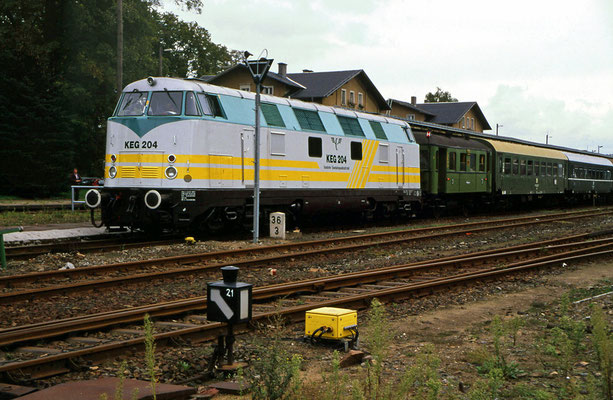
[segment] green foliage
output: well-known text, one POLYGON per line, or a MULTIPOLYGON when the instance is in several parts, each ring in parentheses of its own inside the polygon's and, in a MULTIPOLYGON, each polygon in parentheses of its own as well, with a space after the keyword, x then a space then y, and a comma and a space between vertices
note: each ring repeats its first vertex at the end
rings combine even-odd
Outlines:
POLYGON ((592 341, 597 357, 601 376, 603 393, 606 399, 613 399, 613 338, 609 332, 610 328, 605 317, 604 313, 600 307, 596 306, 592 306, 592 312, 591 319, 593 326, 593 334, 592 341))
POLYGON ((396 391, 400 399, 407 393, 411 392, 419 399, 423 399, 434 400, 438 398, 442 388, 442 383, 438 371, 441 361, 434 353, 434 346, 428 343, 417 356, 414 363, 406 372, 401 382, 399 387, 396 391))
POLYGON ((430 92, 426 94, 425 98, 425 102, 427 103, 442 102, 456 102, 459 100, 455 98, 447 91, 443 91, 440 87, 437 87, 437 89, 434 93, 430 92))
POLYGON ((372 360, 367 361, 366 365, 367 369, 367 374, 364 387, 364 397, 367 399, 378 399, 385 398, 384 393, 385 386, 382 381, 383 363, 386 357, 390 342, 393 336, 387 323, 384 305, 376 298, 371 301, 371 308, 369 314, 369 328, 367 334, 369 338, 369 342, 368 347, 372 355, 372 360))
MULTIPOLYGON (((324 400, 341 400, 343 397, 343 390, 345 386, 346 382, 346 377, 340 373, 340 356, 338 351, 334 351, 332 361, 332 370, 330 374, 323 379, 327 383, 325 391, 324 400)), ((361 394, 361 391, 357 391, 355 395, 361 394)))
POLYGON ((278 318, 270 321, 271 325, 267 330, 266 335, 270 340, 264 344, 260 343, 256 344, 255 359, 249 371, 248 381, 251 383, 252 391, 252 399, 257 400, 295 399, 299 397, 302 382, 300 376, 300 368, 302 364, 302 360, 301 356, 297 354, 291 355, 282 348, 281 341, 281 334, 283 327, 283 321, 278 318))
POLYGON ((156 376, 155 355, 154 328, 153 323, 147 313, 144 318, 145 340, 145 358, 147 369, 148 374, 150 379, 150 383, 151 389, 153 396, 153 400, 156 400, 156 376))
POLYGON ((123 361, 120 366, 119 373, 118 372, 119 381, 116 388, 115 393, 115 397, 114 395, 115 400, 123 400, 123 394, 125 378, 125 370, 127 366, 127 362, 123 361))
MULTIPOLYGON (((30 197, 54 195, 69 187, 68 174, 76 166, 83 176, 102 176, 106 121, 112 112, 118 97, 116 91, 117 30, 116 0, 83 0, 76 2, 56 0, 4 0, 0 5, 0 70, 2 74, 0 81, 0 132, 4 141, 0 151, 0 193, 30 197)), ((166 75, 183 77, 218 73, 232 58, 232 54, 223 46, 213 43, 206 29, 180 20, 174 14, 157 12, 158 0, 132 0, 123 2, 124 49, 123 84, 158 73, 160 44, 173 50, 163 56, 166 75)), ((174 0, 188 10, 202 11, 203 0, 174 0)))

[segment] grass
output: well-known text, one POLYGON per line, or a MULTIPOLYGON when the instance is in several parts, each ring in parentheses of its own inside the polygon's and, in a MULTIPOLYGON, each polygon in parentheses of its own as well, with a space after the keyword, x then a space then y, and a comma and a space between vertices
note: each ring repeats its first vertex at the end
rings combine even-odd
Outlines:
MULTIPOLYGON (((44 210, 42 211, 32 211, 26 212, 10 211, 0 212, 0 227, 6 227, 40 225, 54 224, 90 222, 90 210, 75 210, 74 212, 70 210, 44 210)), ((95 214, 97 223, 99 222, 100 212, 98 209, 95 214)))

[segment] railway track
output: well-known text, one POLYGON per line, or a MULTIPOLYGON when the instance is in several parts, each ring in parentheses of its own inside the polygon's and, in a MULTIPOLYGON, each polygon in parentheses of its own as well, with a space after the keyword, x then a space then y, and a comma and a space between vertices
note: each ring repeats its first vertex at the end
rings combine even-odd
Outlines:
POLYGON ((136 237, 127 237, 123 236, 117 238, 97 239, 86 239, 55 241, 50 243, 45 243, 33 245, 29 245, 7 246, 5 250, 7 259, 19 259, 32 258, 44 254, 62 252, 79 252, 83 253, 88 252, 99 252, 121 250, 135 248, 175 244, 183 241, 175 237, 171 238, 152 241, 136 237))
MULTIPOLYGON (((533 269, 570 263, 592 258, 613 256, 613 236, 598 234, 568 237, 550 241, 437 259, 333 276, 254 288, 254 321, 262 321, 279 314, 292 321, 302 320, 305 311, 321 306, 365 308, 374 297, 384 301, 395 301, 420 294, 433 292, 451 286, 489 279, 533 269)), ((206 310, 206 297, 197 297, 188 299, 12 328, 0 330, 0 346, 10 349, 13 359, 0 360, 0 373, 15 381, 41 378, 80 367, 85 360, 95 362, 109 356, 142 346, 145 337, 139 327, 117 328, 126 324, 140 322, 145 314, 153 316, 160 331, 155 337, 160 347, 179 338, 196 342, 215 339, 223 328, 223 324, 208 322, 202 312, 206 310), (50 348, 43 345, 27 346, 30 342, 54 339, 50 348), (74 336, 62 341, 57 338, 70 334, 87 332, 84 336, 74 336), (188 314, 181 322, 177 320, 178 316, 188 314)))
POLYGON ((123 263, 92 266, 68 270, 58 270, 0 277, 0 305, 28 299, 33 299, 60 294, 66 294, 145 281, 209 272, 222 266, 230 264, 242 267, 254 266, 310 256, 351 252, 370 247, 400 244, 412 241, 429 240, 448 236, 484 232, 496 229, 508 229, 531 225, 613 214, 611 210, 599 210, 595 212, 582 211, 558 214, 474 222, 464 224, 412 229, 336 238, 314 241, 187 255, 123 263), (166 269, 150 272, 150 268, 158 268, 165 265, 166 269), (77 279, 84 277, 90 279, 76 282, 77 279), (112 272, 119 276, 109 276, 112 272), (21 289, 26 284, 29 289, 21 289), (102 279, 95 278, 104 275, 102 279))

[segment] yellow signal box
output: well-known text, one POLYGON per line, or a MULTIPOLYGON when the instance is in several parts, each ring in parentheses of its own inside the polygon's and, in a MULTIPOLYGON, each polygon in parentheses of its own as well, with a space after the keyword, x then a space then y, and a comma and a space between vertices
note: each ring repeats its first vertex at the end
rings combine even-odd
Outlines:
POLYGON ((357 311, 348 309, 328 307, 314 309, 306 312, 305 321, 305 336, 314 339, 325 339, 338 340, 349 337, 357 340, 357 311))

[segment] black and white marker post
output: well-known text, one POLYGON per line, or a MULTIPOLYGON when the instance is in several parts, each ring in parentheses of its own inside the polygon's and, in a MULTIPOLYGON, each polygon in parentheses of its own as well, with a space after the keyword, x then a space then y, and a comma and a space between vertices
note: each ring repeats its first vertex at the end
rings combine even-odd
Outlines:
POLYGON ((218 343, 218 356, 222 369, 231 370, 234 368, 234 364, 233 345, 235 340, 233 330, 234 324, 247 322, 252 319, 252 284, 237 281, 239 268, 233 266, 221 267, 222 273, 223 281, 207 283, 207 319, 210 321, 223 322, 227 323, 228 328, 224 346, 223 336, 220 337, 218 343), (227 364, 223 365, 224 354, 227 352, 227 364))

